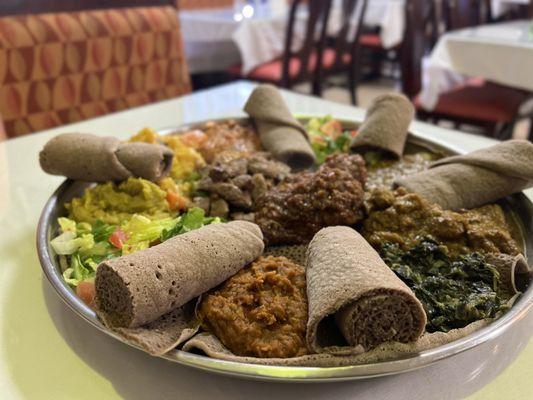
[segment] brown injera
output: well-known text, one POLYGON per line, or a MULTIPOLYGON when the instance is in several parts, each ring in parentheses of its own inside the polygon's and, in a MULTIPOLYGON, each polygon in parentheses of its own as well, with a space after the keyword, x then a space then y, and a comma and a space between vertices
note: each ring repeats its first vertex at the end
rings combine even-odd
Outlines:
POLYGON ((141 143, 122 143, 115 137, 102 137, 90 134, 70 133, 56 136, 45 145, 39 156, 41 167, 45 172, 55 175, 61 175, 71 179, 92 182, 120 181, 135 176, 154 181, 158 180, 168 173, 172 163, 173 153, 170 149, 162 145, 141 143))
POLYGON ((355 347, 350 354, 343 355, 323 353, 313 354, 290 358, 266 358, 244 357, 237 356, 232 353, 214 336, 208 333, 201 333, 195 336, 183 345, 183 351, 195 351, 199 350, 211 357, 228 361, 266 365, 321 367, 335 367, 366 364, 387 361, 409 356, 452 342, 468 335, 488 324, 490 320, 479 320, 463 328, 452 330, 446 333, 442 332, 424 333, 417 341, 409 343, 390 342, 381 344, 368 352, 364 352, 361 346, 355 347))
POLYGON ((264 247, 262 233, 257 225, 244 221, 234 221, 224 224, 213 224, 172 238, 156 246, 128 255, 102 262, 98 267, 95 281, 97 306, 110 326, 132 328, 144 325, 179 307, 210 289, 221 283, 262 254, 264 247))
MULTIPOLYGON (((139 346, 151 355, 159 356, 168 352, 192 337, 199 330, 199 322, 195 315, 195 307, 196 301, 194 300, 182 306, 173 310, 154 321, 141 327, 133 328, 117 328, 109 327, 126 340, 139 346)), ((107 326, 105 316, 103 316, 103 322, 107 326)))
POLYGON ((280 93, 277 88, 272 85, 259 85, 253 92, 246 103, 244 109, 254 121, 256 127, 263 147, 268 151, 273 154, 275 158, 287 164, 294 170, 298 170, 305 169, 313 165, 315 161, 315 156, 305 129, 291 114, 280 93))
POLYGON ((305 266, 306 253, 307 249, 307 245, 288 245, 286 246, 270 246, 265 249, 264 256, 268 256, 270 255, 278 257, 285 257, 300 265, 305 266))
POLYGON ((354 152, 364 152, 370 150, 380 150, 398 157, 402 156, 408 133, 409 126, 414 117, 415 113, 414 107, 407 97, 398 93, 384 94, 375 99, 367 111, 364 122, 360 127, 356 136, 351 142, 350 147, 354 152))
POLYGON ((315 235, 308 248, 307 255, 307 284, 309 315, 307 327, 307 342, 309 349, 318 353, 323 352, 335 354, 351 354, 355 348, 371 349, 384 342, 394 341, 406 343, 416 341, 424 331, 426 320, 424 309, 413 293, 390 269, 359 233, 349 227, 337 226, 322 229, 315 235), (348 345, 339 346, 339 334, 335 335, 335 324, 348 345))
POLYGON ((151 181, 158 181, 169 173, 172 165, 173 157, 173 153, 171 149, 163 145, 138 142, 132 143, 123 143, 119 145, 116 155, 121 164, 131 172, 133 176, 141 177, 151 181))
POLYGON ((515 256, 499 253, 501 254, 487 254, 485 258, 487 262, 493 265, 500 272, 500 289, 512 295, 524 292, 533 277, 533 269, 529 266, 525 258, 521 253, 515 256))
POLYGON ((465 155, 448 157, 435 162, 428 170, 399 179, 395 182, 395 186, 403 186, 408 190, 419 194, 431 202, 439 204, 445 209, 457 210, 464 208, 473 208, 492 202, 523 190, 533 185, 533 143, 523 140, 510 140, 465 155))

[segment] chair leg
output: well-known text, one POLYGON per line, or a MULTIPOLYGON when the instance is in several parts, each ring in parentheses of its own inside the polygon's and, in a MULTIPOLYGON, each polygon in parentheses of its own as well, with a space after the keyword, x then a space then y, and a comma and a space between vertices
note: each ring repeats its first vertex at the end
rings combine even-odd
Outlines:
POLYGON ((348 88, 349 88, 352 105, 357 106, 357 89, 359 81, 359 68, 354 66, 350 66, 348 70, 348 88))
POLYGON ((321 79, 316 79, 312 81, 312 94, 316 96, 321 97, 322 95, 322 84, 321 79))

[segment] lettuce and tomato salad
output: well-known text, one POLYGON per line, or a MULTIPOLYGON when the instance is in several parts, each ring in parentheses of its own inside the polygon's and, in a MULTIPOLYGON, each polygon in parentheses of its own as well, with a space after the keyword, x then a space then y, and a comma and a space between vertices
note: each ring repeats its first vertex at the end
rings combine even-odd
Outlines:
POLYGON ((63 277, 68 284, 75 287, 82 282, 94 279, 97 265, 104 260, 132 253, 162 242, 172 237, 204 226, 209 224, 222 222, 220 218, 206 217, 203 209, 197 208, 191 208, 185 213, 174 218, 151 219, 143 215, 135 214, 129 219, 117 225, 105 223, 99 220, 92 224, 87 222, 77 222, 68 218, 58 218, 60 234, 51 241, 51 245, 56 254, 61 256, 60 261, 63 277))

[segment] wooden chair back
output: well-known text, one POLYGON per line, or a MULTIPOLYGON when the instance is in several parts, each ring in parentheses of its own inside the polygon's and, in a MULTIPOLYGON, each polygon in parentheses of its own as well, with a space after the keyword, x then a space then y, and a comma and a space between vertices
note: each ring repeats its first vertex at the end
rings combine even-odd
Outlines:
POLYGON ((283 56, 282 77, 280 83, 282 87, 291 87, 295 82, 308 81, 314 81, 314 78, 321 75, 321 63, 316 60, 321 60, 325 43, 328 19, 332 0, 294 0, 290 6, 289 17, 285 39, 285 47, 283 56), (306 13, 307 16, 302 44, 298 51, 293 51, 295 44, 296 29, 298 29, 297 18, 299 18, 299 13, 306 13), (291 64, 297 63, 299 69, 296 74, 291 74, 291 64))
POLYGON ((343 57, 350 54, 352 64, 359 62, 360 42, 360 37, 363 30, 363 21, 369 0, 342 0, 342 19, 341 28, 335 38, 335 47, 334 45, 335 55, 334 68, 342 68, 345 64, 343 57))
POLYGON ((421 0, 406 0, 406 26, 403 43, 400 52, 401 84, 402 90, 409 98, 413 98, 420 92, 422 83, 422 59, 431 49, 434 43, 437 39, 438 31, 438 21, 436 15, 437 10, 433 1, 421 0))
POLYGON ((441 2, 445 26, 447 31, 466 28, 490 22, 491 18, 491 0, 444 0, 441 2))

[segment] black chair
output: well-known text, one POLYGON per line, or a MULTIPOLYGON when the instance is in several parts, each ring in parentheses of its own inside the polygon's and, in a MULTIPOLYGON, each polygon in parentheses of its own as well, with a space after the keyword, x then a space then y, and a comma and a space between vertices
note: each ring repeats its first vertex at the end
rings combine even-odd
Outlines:
POLYGON ((294 0, 291 4, 285 38, 284 53, 282 57, 259 66, 247 74, 242 74, 240 65, 231 67, 228 72, 233 76, 263 82, 272 83, 280 87, 289 88, 298 83, 312 82, 312 94, 321 95, 320 82, 322 63, 317 61, 322 59, 326 35, 327 24, 332 0, 294 0), (293 51, 296 25, 301 14, 300 12, 306 10, 306 25, 305 34, 302 45, 297 51, 293 51))
MULTIPOLYGON (((501 139, 509 138, 515 123, 520 118, 519 114, 520 106, 530 97, 532 93, 485 81, 479 78, 474 78, 466 84, 441 94, 434 110, 430 111, 423 109, 417 96, 421 89, 421 79, 422 75, 421 60, 428 50, 427 26, 428 20, 424 20, 424 9, 426 5, 424 0, 407 0, 407 26, 402 64, 402 84, 403 90, 413 101, 417 109, 417 115, 419 119, 435 122, 444 121, 451 122, 455 128, 465 124, 479 127, 485 135, 501 139)), ((468 0, 453 0, 446 3, 441 22, 449 29, 465 28, 472 23, 485 22, 485 17, 478 7, 482 5, 482 1, 468 0)))
POLYGON ((343 0, 342 5, 342 19, 339 32, 329 40, 329 46, 323 51, 322 66, 321 71, 323 75, 322 81, 326 83, 329 76, 346 73, 348 78, 348 86, 350 93, 352 104, 357 105, 357 88, 361 74, 360 70, 362 63, 360 38, 363 30, 363 21, 369 0, 343 0))

